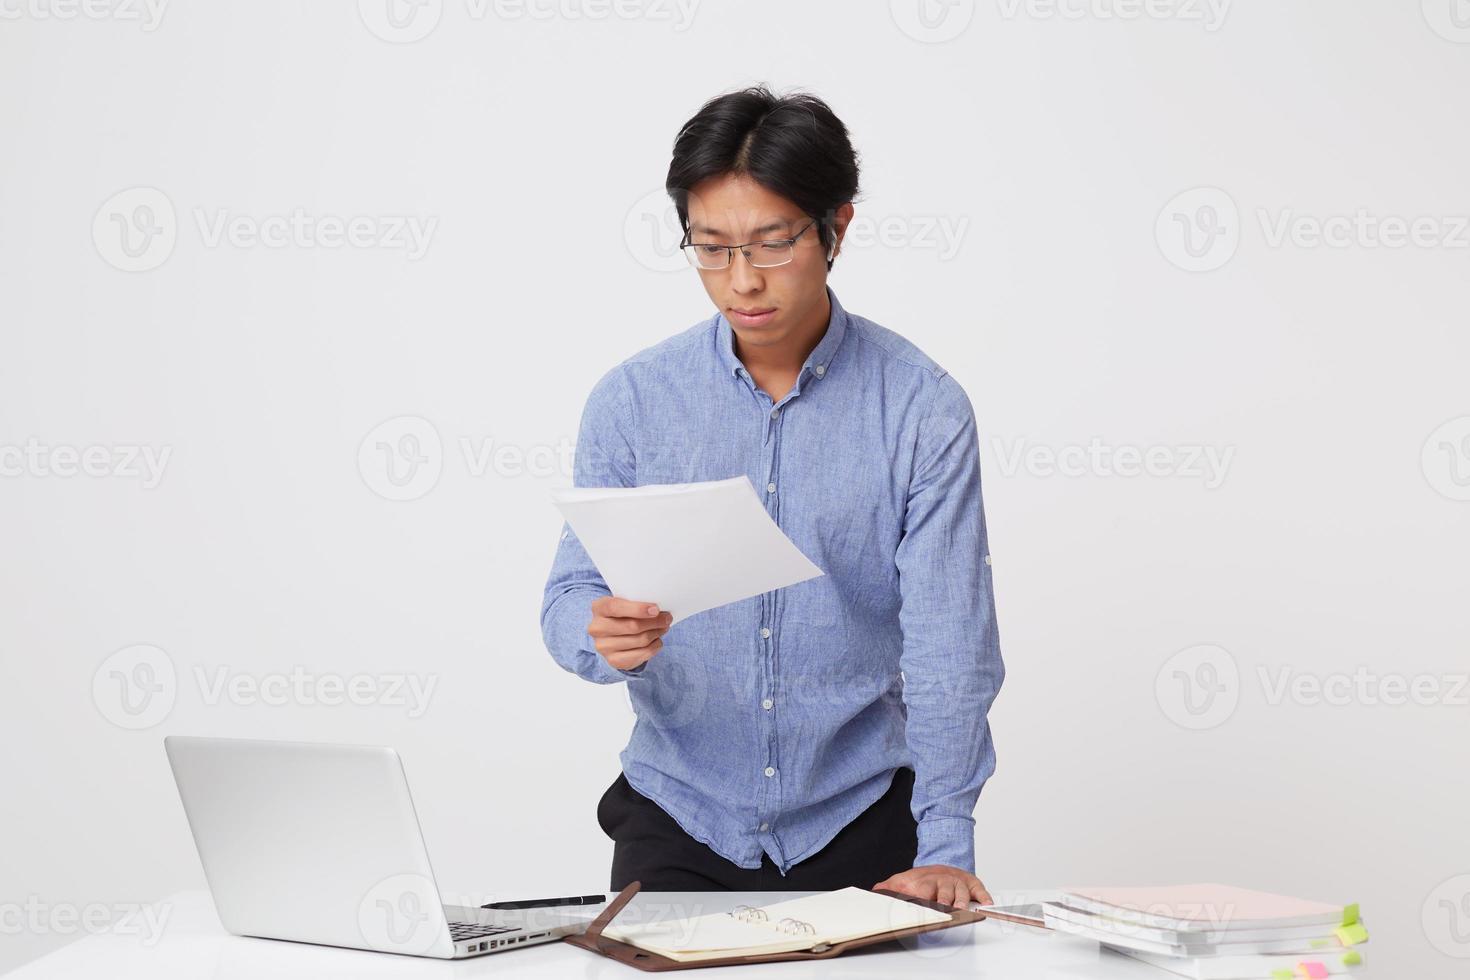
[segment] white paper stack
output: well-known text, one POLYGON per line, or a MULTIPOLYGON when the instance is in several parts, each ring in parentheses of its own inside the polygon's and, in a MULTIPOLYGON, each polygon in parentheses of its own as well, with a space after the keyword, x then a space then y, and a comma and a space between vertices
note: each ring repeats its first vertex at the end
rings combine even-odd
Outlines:
POLYGON ((1218 884, 1190 884, 1174 887, 1070 888, 1059 900, 1042 905, 1047 927, 1096 940, 1117 951, 1182 976, 1203 980, 1302 980, 1352 972, 1364 962, 1356 946, 1369 938, 1356 905, 1335 905, 1218 884))
POLYGON ((823 574, 780 529, 765 509, 748 478, 743 476, 721 481, 622 488, 575 488, 553 491, 553 499, 615 596, 656 604, 676 621, 712 608, 808 580, 823 574))

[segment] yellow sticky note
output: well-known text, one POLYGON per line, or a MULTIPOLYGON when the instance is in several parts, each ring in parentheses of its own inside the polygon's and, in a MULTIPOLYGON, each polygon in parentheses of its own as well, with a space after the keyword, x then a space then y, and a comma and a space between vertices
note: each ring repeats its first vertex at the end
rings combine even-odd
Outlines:
POLYGON ((1360 909, 1358 904, 1354 903, 1349 905, 1344 908, 1342 925, 1346 926, 1350 926, 1358 923, 1360 916, 1360 909))
POLYGON ((1350 966, 1360 965, 1363 962, 1361 954, 1353 950, 1351 950, 1343 954, 1341 961, 1343 965, 1350 966))
POLYGON ((1365 941, 1369 938, 1366 928, 1360 921, 1351 925, 1347 925, 1337 928, 1334 933, 1344 946, 1351 946, 1365 941))
POLYGON ((1293 980, 1297 976, 1293 970, 1285 969, 1276 969, 1272 971, 1272 980, 1293 980))

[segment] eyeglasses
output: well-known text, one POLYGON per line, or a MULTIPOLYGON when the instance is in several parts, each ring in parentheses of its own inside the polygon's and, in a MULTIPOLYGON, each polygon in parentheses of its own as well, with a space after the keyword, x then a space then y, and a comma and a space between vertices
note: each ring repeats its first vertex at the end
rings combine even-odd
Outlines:
POLYGON ((813 219, 792 238, 751 242, 738 245, 725 245, 684 242, 680 246, 692 266, 699 269, 712 270, 725 269, 731 265, 735 251, 739 249, 753 268, 771 268, 788 264, 793 260, 795 242, 816 223, 813 219))

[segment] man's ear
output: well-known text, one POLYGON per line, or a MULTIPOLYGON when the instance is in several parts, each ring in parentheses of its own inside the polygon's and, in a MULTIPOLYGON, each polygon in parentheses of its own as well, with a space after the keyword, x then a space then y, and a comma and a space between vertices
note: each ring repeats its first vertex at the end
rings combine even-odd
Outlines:
POLYGON ((829 250, 828 261, 830 262, 840 250, 841 244, 846 230, 853 218, 855 211, 853 204, 849 202, 841 206, 834 214, 833 219, 834 241, 832 246, 829 250))

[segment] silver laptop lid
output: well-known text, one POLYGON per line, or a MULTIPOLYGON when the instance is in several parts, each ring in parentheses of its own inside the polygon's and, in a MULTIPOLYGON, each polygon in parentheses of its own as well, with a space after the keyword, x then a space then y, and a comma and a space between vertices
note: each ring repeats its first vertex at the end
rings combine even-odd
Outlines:
POLYGON ((392 748, 271 741, 168 736, 165 747, 218 913, 225 928, 235 934, 444 958, 454 957, 453 944, 401 762, 392 748))

